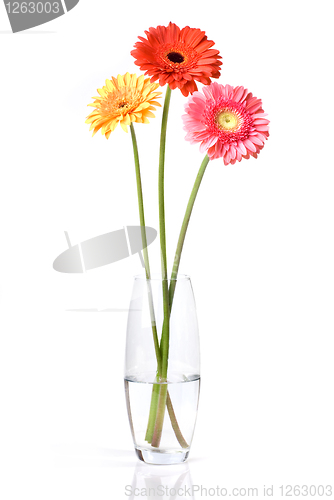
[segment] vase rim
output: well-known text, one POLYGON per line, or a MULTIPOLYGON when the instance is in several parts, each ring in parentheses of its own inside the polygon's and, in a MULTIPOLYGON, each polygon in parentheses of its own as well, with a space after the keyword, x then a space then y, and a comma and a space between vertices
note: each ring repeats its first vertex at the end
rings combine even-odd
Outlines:
MULTIPOLYGON (((168 274, 168 278, 162 279, 161 274, 157 273, 151 273, 151 276, 149 281, 188 281, 190 280, 190 276, 185 274, 179 273, 175 278, 171 278, 170 274, 169 276, 168 274)), ((135 281, 136 280, 146 280, 146 274, 139 274, 134 276, 135 281)))

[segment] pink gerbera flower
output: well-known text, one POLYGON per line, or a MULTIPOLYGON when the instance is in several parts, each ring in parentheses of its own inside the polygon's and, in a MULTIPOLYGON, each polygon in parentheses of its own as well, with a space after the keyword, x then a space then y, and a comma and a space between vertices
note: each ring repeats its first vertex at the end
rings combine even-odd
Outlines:
POLYGON ((185 108, 186 114, 182 116, 184 124, 184 128, 187 132, 186 139, 192 143, 200 142, 200 152, 207 152, 210 160, 223 157, 225 165, 239 161, 243 158, 247 159, 251 156, 256 158, 269 135, 269 120, 264 117, 268 116, 263 112, 261 100, 255 97, 242 86, 234 87, 228 85, 224 86, 215 82, 208 86, 202 88, 202 92, 196 92, 189 98, 185 108))

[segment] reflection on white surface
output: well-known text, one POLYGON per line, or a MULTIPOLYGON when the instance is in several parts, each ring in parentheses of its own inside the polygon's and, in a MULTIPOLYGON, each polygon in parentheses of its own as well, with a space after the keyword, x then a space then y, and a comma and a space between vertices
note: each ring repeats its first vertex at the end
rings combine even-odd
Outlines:
POLYGON ((125 487, 125 496, 131 500, 135 500, 137 498, 153 500, 157 500, 163 498, 167 498, 170 500, 177 500, 185 497, 194 500, 193 491, 192 493, 193 485, 191 475, 188 463, 174 465, 162 466, 148 465, 139 462, 136 466, 133 477, 132 484, 125 487))
POLYGON ((55 466, 60 467, 83 467, 87 466, 106 467, 134 467, 138 459, 137 459, 133 450, 117 450, 95 446, 88 444, 74 444, 72 445, 65 445, 53 446, 52 449, 54 457, 55 466))

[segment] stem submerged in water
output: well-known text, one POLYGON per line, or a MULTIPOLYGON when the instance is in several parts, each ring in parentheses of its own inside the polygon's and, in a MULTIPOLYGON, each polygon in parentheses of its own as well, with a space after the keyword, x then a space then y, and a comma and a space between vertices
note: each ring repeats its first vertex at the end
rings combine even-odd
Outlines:
POLYGON ((158 384, 153 384, 150 409, 149 418, 148 424, 146 432, 145 439, 147 442, 151 443, 152 441, 154 430, 156 417, 157 413, 159 397, 160 389, 160 385, 158 384))

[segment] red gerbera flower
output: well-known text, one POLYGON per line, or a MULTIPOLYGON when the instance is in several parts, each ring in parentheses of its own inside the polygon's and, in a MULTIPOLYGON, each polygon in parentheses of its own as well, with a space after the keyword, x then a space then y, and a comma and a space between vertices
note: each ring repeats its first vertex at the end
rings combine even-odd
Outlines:
POLYGON ((206 85, 211 83, 211 78, 219 78, 220 74, 221 58, 219 51, 211 48, 215 43, 208 39, 204 32, 199 29, 194 29, 187 26, 181 29, 171 21, 167 27, 161 26, 144 31, 148 39, 137 37, 142 41, 135 43, 135 48, 131 53, 136 60, 135 64, 149 76, 152 82, 159 80, 160 87, 168 83, 171 89, 179 88, 184 96, 197 90, 196 80, 206 85))
POLYGON ((223 158, 225 165, 239 161, 243 158, 247 159, 251 156, 256 158, 263 146, 269 135, 269 122, 262 108, 262 101, 250 93, 243 86, 233 87, 229 85, 224 86, 215 82, 208 86, 203 88, 203 93, 197 92, 190 97, 185 107, 186 115, 183 115, 184 128, 187 132, 185 139, 193 143, 200 143, 200 152, 206 152, 210 159, 223 158))

